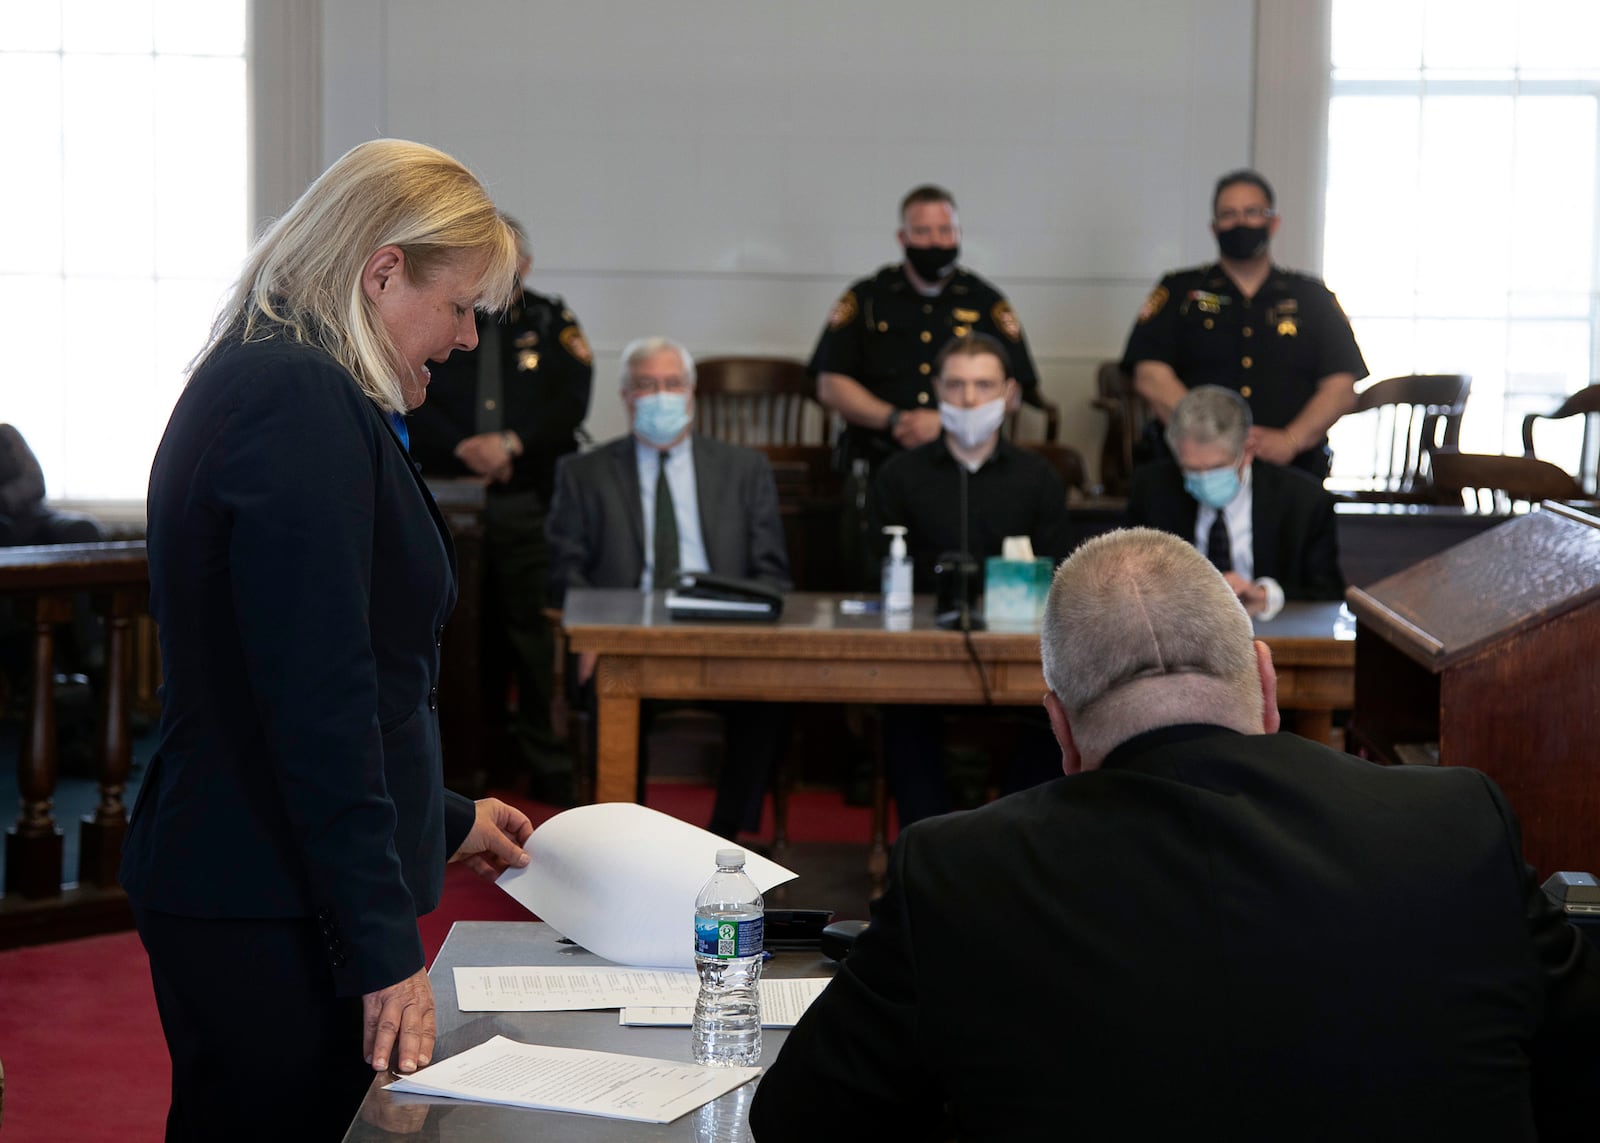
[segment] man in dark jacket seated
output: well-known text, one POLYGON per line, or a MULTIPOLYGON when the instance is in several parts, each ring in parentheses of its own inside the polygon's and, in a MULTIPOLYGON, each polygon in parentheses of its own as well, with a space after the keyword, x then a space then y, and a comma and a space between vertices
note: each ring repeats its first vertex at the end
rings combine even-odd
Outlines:
POLYGON ((1343 598, 1344 581, 1339 568, 1334 497, 1301 470, 1256 461, 1249 439, 1252 413, 1237 392, 1216 386, 1200 386, 1190 391, 1175 407, 1165 434, 1176 460, 1164 460, 1140 467, 1133 474, 1128 507, 1128 522, 1170 532, 1194 543, 1224 575, 1250 615, 1270 620, 1288 600, 1330 600, 1343 598))
POLYGON ((750 1122, 757 1140, 1175 1140, 1500 1143, 1594 1139, 1593 1077, 1600 1072, 1600 955, 1550 904, 1521 856, 1517 822, 1497 786, 1466 767, 1380 766, 1279 730, 1273 662, 1232 592, 1187 539, 1141 528, 1089 540, 1057 571, 1041 629, 1045 702, 1066 775, 975 810, 916 822, 901 833, 873 919, 830 984, 799 1021, 755 1093, 750 1122))

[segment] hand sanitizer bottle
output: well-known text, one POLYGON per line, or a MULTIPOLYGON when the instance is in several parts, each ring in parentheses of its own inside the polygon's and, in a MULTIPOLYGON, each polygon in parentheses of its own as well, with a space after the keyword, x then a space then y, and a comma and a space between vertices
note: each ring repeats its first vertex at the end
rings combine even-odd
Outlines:
POLYGON ((907 529, 903 526, 885 526, 882 531, 891 537, 889 554, 882 562, 881 582, 884 614, 908 614, 912 607, 912 564, 908 556, 906 538, 907 529))

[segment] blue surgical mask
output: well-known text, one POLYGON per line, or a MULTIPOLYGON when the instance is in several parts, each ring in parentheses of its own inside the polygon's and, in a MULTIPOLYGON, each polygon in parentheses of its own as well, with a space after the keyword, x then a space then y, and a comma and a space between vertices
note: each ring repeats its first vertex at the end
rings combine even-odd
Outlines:
POLYGON ((656 447, 664 448, 672 443, 689 424, 688 393, 663 391, 637 397, 634 402, 633 431, 656 447))
POLYGON ((1239 473, 1232 465, 1223 467, 1184 474, 1184 489, 1198 502, 1213 509, 1222 509, 1238 495, 1241 485, 1239 473))

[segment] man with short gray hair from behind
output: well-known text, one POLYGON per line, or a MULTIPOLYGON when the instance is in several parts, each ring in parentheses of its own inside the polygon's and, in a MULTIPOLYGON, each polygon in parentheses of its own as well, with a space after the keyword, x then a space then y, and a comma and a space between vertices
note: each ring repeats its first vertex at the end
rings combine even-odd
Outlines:
POLYGON ((1089 540, 1056 572, 1040 636, 1048 713, 1062 752, 1064 776, 968 812, 927 819, 902 831, 873 920, 823 994, 801 1019, 757 1090, 750 1120, 759 1143, 796 1139, 1195 1139, 1490 1143, 1593 1138, 1588 1092, 1600 1066, 1600 956, 1548 903, 1521 857, 1516 822, 1501 793, 1485 775, 1458 767, 1384 767, 1278 731, 1274 667, 1235 594, 1192 543, 1156 530, 1130 528, 1089 540))

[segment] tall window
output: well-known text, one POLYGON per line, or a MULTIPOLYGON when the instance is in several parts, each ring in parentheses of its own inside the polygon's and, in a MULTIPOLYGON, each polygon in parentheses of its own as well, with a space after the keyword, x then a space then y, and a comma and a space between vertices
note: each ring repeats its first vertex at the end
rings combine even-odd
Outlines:
MULTIPOLYGON (((1324 271, 1348 312, 1374 378, 1410 373, 1469 373, 1473 379, 1460 445, 1464 450, 1521 453, 1520 424, 1526 411, 1548 411, 1597 376, 1596 164, 1600 159, 1600 4, 1589 0, 1334 0, 1324 271)), ((1575 472, 1581 426, 1565 421, 1539 429, 1538 452, 1575 472)), ((1335 427, 1334 448, 1352 455, 1366 450, 1359 421, 1335 427)))
POLYGON ((219 301, 242 259, 247 237, 245 0, 30 0, 0 5, 0 149, 10 159, 0 195, 6 238, 0 245, 0 309, 7 329, 5 379, 0 385, 0 419, 17 425, 41 460, 53 498, 143 498, 153 451, 182 383, 185 366, 202 344, 219 301))

